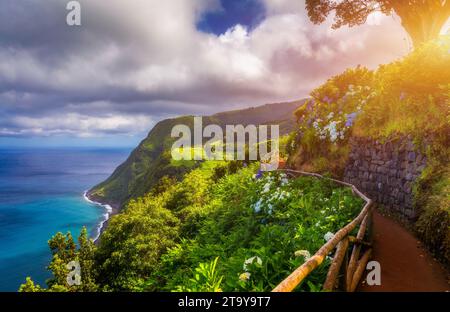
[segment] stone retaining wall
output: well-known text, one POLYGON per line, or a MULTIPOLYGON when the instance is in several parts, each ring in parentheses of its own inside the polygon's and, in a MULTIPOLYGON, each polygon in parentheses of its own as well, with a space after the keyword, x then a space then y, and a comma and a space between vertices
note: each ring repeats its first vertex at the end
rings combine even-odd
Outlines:
POLYGON ((350 143, 351 149, 348 162, 345 169, 344 180, 355 185, 362 191, 368 195, 376 202, 383 205, 387 208, 397 212, 409 219, 414 219, 417 215, 413 203, 413 195, 412 188, 416 180, 420 175, 426 165, 426 157, 419 151, 410 138, 405 138, 393 140, 383 143, 371 139, 363 138, 352 138, 350 143))

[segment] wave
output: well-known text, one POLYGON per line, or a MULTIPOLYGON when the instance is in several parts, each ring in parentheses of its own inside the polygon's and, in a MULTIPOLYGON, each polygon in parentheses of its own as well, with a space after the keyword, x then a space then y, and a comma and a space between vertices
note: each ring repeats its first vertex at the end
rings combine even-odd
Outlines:
POLYGON ((88 191, 85 191, 83 195, 84 199, 88 202, 95 205, 102 207, 106 211, 103 215, 103 219, 99 224, 97 227, 97 233, 95 239, 94 237, 94 242, 96 242, 99 238, 102 232, 103 228, 105 224, 109 219, 113 211, 112 207, 110 205, 106 204, 99 203, 92 200, 87 196, 88 191))

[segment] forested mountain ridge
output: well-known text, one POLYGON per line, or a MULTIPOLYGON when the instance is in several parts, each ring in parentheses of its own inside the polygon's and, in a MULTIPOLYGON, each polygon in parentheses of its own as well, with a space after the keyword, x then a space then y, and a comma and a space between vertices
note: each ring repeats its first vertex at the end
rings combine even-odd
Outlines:
MULTIPOLYGON (((193 129, 193 116, 183 116, 164 120, 155 125, 148 135, 130 155, 126 161, 118 167, 108 179, 96 186, 88 192, 89 197, 96 201, 109 204, 118 209, 125 203, 131 199, 145 195, 163 176, 179 176, 196 166, 196 162, 180 162, 174 163, 171 159, 170 149, 174 141, 170 136, 171 130, 175 125, 184 124, 193 129)), ((226 125, 247 125, 278 124, 280 128, 280 135, 288 134, 295 129, 295 118, 293 112, 304 103, 304 99, 299 101, 271 104, 239 110, 229 111, 203 117, 203 126, 210 124, 217 124, 224 129, 226 125)))

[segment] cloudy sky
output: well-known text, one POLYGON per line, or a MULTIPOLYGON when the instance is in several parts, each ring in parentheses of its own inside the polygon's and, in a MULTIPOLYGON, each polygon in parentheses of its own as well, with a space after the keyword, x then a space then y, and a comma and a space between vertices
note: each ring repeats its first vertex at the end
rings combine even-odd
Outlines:
POLYGON ((400 26, 398 18, 372 15, 366 25, 349 29, 331 30, 329 22, 319 26, 309 23, 302 0, 90 0, 81 1, 81 27, 71 27, 66 24, 66 0, 0 0, 0 145, 60 144, 77 145, 135 145, 156 122, 167 117, 188 114, 205 114, 274 102, 300 99, 332 75, 359 64, 374 68, 379 64, 389 62, 407 53, 410 46, 407 36, 400 26))

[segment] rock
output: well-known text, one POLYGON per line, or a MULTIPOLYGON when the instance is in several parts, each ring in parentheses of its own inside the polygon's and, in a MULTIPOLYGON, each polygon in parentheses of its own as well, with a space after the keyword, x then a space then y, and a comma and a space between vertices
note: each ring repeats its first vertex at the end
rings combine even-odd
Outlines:
POLYGON ((405 183, 403 187, 403 191, 408 194, 411 194, 412 190, 410 183, 406 182, 408 183, 405 183))
POLYGON ((426 165, 421 165, 417 167, 416 168, 416 172, 421 173, 426 167, 426 165))
POLYGON ((371 153, 371 158, 374 159, 378 159, 378 155, 376 150, 372 150, 371 153))
POLYGON ((405 206, 409 208, 412 208, 413 206, 413 201, 411 197, 412 196, 406 196, 404 202, 405 206))
POLYGON ((416 162, 417 164, 421 164, 423 160, 423 156, 420 154, 418 154, 416 158, 416 162))
POLYGON ((345 180, 354 185, 359 186, 369 197, 391 209, 395 209, 408 218, 415 218, 415 213, 413 208, 412 189, 413 183, 425 168, 426 158, 424 155, 417 151, 411 139, 405 137, 390 141, 384 144, 370 139, 358 138, 352 138, 350 143, 352 148, 349 155, 349 160, 344 172, 345 180))
POLYGON ((412 181, 413 179, 413 175, 411 173, 407 173, 405 178, 406 178, 407 181, 412 181))
POLYGON ((406 209, 405 208, 404 213, 408 218, 413 219, 417 216, 416 215, 414 209, 406 209))
POLYGON ((393 198, 394 197, 398 197, 397 196, 399 192, 399 189, 397 188, 395 188, 392 193, 393 198))

